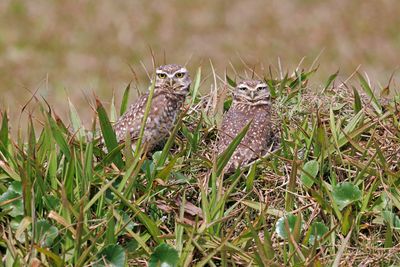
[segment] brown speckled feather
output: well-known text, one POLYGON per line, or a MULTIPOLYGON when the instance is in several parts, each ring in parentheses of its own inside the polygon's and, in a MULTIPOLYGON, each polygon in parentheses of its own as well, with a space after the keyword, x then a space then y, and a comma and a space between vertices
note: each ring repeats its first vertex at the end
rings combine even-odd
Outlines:
MULTIPOLYGON (((149 149, 150 150, 158 143, 166 137, 172 129, 176 118, 181 108, 185 98, 184 96, 178 95, 168 94, 168 90, 164 88, 156 90, 153 96, 150 112, 147 118, 145 130, 143 138, 143 143, 148 143, 149 149)), ((141 96, 135 103, 131 105, 126 113, 114 124, 117 140, 119 142, 124 142, 124 141, 128 132, 132 141, 136 141, 139 135, 141 125, 149 93, 146 94, 141 96)))
POLYGON ((234 171, 235 169, 248 163, 265 153, 268 147, 269 140, 271 136, 271 106, 269 100, 269 90, 267 86, 264 82, 256 80, 244 80, 236 87, 233 95, 234 99, 231 107, 224 115, 222 124, 219 133, 219 137, 217 145, 219 155, 226 149, 232 141, 247 124, 251 122, 249 129, 239 145, 234 152, 225 169, 228 173, 234 171))
MULTIPOLYGON (((154 92, 144 131, 142 143, 147 144, 150 152, 159 142, 166 138, 173 128, 175 120, 181 109, 187 95, 188 95, 191 82, 190 76, 186 68, 180 65, 174 64, 162 65, 156 69, 155 78, 154 92)), ((113 127, 115 131, 117 140, 120 143, 125 141, 128 135, 132 141, 132 145, 136 145, 135 143, 138 139, 149 95, 149 92, 140 97, 130 106, 125 114, 115 123, 113 127)))
POLYGON ((219 153, 223 152, 242 129, 253 119, 249 129, 246 135, 242 140, 240 144, 235 151, 227 165, 226 169, 231 172, 236 168, 247 163, 266 152, 270 129, 269 120, 270 122, 269 111, 269 106, 264 105, 260 106, 248 106, 239 104, 234 106, 225 114, 220 131, 220 138, 218 144, 218 149, 219 153))

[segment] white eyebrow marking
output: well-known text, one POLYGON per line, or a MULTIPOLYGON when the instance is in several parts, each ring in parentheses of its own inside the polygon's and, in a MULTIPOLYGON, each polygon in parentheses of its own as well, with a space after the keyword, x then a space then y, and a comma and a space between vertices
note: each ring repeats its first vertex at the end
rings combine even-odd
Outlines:
POLYGON ((187 69, 186 68, 182 68, 178 70, 173 73, 172 75, 176 75, 174 74, 182 72, 186 73, 187 71, 187 69))
POLYGON ((269 86, 265 83, 263 83, 258 85, 257 84, 256 88, 264 87, 268 87, 269 86))
POLYGON ((244 84, 240 84, 240 86, 239 84, 237 88, 240 89, 250 89, 250 87, 244 84))
POLYGON ((157 75, 158 74, 163 73, 165 74, 165 72, 161 70, 156 70, 157 75))

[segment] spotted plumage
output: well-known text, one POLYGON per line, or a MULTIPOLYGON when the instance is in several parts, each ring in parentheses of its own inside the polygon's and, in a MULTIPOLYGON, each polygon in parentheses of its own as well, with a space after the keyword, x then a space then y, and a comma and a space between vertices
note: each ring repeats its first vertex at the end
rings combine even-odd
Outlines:
POLYGON ((235 169, 248 163, 264 153, 265 153, 268 147, 268 139, 270 138, 271 124, 270 112, 271 114, 270 94, 268 86, 264 82, 256 80, 244 80, 238 84, 234 91, 232 105, 228 111, 224 114, 223 121, 219 132, 219 136, 217 146, 219 155, 224 151, 243 128, 252 120, 250 127, 246 135, 236 149, 225 169, 228 173, 234 171, 235 169))
MULTIPOLYGON (((147 144, 149 151, 153 149, 155 145, 167 137, 173 128, 175 120, 181 109, 187 95, 188 95, 191 82, 189 74, 186 68, 180 65, 172 64, 161 66, 156 69, 156 75, 154 93, 152 100, 150 111, 147 118, 142 143, 147 144)), ((132 141, 132 145, 138 139, 142 121, 144 114, 147 101, 149 96, 149 92, 140 97, 130 106, 125 114, 115 123, 113 127, 115 131, 118 142, 124 142, 128 133, 132 141)))

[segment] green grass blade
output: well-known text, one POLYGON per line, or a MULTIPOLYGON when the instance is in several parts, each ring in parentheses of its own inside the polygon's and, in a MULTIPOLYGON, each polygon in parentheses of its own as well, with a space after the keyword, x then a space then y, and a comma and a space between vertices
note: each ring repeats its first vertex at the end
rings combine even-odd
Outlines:
POLYGON ((76 133, 79 140, 83 140, 83 139, 85 136, 85 131, 84 127, 81 122, 80 118, 77 111, 75 107, 72 103, 68 97, 69 111, 69 113, 72 126, 75 135, 75 133, 76 133))
POLYGON ((155 86, 155 75, 154 77, 151 84, 148 97, 146 104, 145 110, 141 124, 141 128, 139 133, 138 140, 136 144, 136 148, 135 150, 134 157, 139 157, 141 149, 143 148, 142 143, 142 141, 146 124, 147 123, 147 119, 150 112, 152 100, 154 94, 155 86))
POLYGON ((224 168, 229 161, 235 150, 245 136, 252 122, 251 120, 239 133, 232 141, 228 147, 226 149, 217 159, 217 165, 216 176, 219 176, 222 172, 224 168))
POLYGON ((121 202, 134 212, 138 218, 138 219, 146 228, 152 236, 155 242, 159 244, 164 243, 164 241, 160 238, 161 234, 161 233, 155 222, 147 215, 143 212, 134 204, 133 204, 121 194, 118 190, 111 186, 110 188, 113 192, 121 201, 121 202))
POLYGON ((196 73, 196 75, 194 81, 193 89, 191 95, 192 98, 191 103, 193 105, 195 103, 196 99, 197 96, 199 91, 201 79, 201 67, 199 67, 196 73))
POLYGON ((120 116, 121 116, 126 112, 128 105, 129 96, 130 92, 131 84, 130 82, 125 89, 122 100, 120 108, 120 116))
POLYGON ((111 101, 110 110, 110 116, 109 118, 110 122, 116 122, 118 117, 117 114, 115 102, 115 96, 114 93, 111 101))
POLYGON ((8 119, 7 112, 4 112, 2 115, 2 123, 0 131, 0 150, 2 147, 2 151, 1 149, 0 152, 1 150, 4 154, 7 149, 9 141, 9 136, 8 138, 9 132, 8 119))
MULTIPOLYGON (((106 146, 108 151, 111 152, 118 147, 118 144, 115 133, 109 120, 106 112, 103 106, 100 102, 100 101, 96 99, 97 112, 98 114, 100 125, 104 140, 106 146)), ((117 152, 113 158, 114 163, 115 163, 118 168, 122 168, 123 164, 121 152, 117 152)))
MULTIPOLYGON (((111 151, 109 151, 107 155, 102 159, 101 164, 97 165, 95 168, 95 170, 99 170, 99 168, 101 169, 113 162, 116 163, 116 158, 120 156, 121 156, 121 150, 123 149, 124 145, 123 143, 119 145, 111 151)), ((118 165, 115 166, 119 167, 118 165)), ((122 160, 122 157, 121 158, 122 160)))
POLYGON ((373 91, 363 76, 358 72, 357 71, 357 75, 359 79, 361 86, 366 94, 371 98, 371 103, 373 107, 378 114, 382 114, 382 110, 381 106, 378 101, 373 91))
POLYGON ((231 79, 226 73, 226 78, 228 85, 232 87, 232 88, 236 87, 236 83, 235 80, 231 79))
POLYGON ((352 86, 354 95, 354 109, 355 113, 359 113, 361 111, 362 107, 362 103, 361 98, 357 90, 354 86, 352 86))
POLYGON ((65 138, 64 139, 64 135, 55 121, 48 113, 47 115, 48 123, 49 123, 52 134, 54 139, 60 148, 60 149, 66 157, 68 161, 69 160, 71 159, 71 152, 67 142, 65 138))
POLYGON ((335 74, 330 75, 327 81, 323 90, 329 89, 328 88, 336 78, 338 76, 339 72, 339 70, 334 73, 335 74))
POLYGON ((169 136, 160 156, 157 162, 157 166, 156 166, 155 170, 159 167, 163 166, 166 161, 170 150, 172 146, 176 135, 181 127, 183 118, 186 114, 186 112, 182 112, 179 116, 173 129, 173 130, 169 136))

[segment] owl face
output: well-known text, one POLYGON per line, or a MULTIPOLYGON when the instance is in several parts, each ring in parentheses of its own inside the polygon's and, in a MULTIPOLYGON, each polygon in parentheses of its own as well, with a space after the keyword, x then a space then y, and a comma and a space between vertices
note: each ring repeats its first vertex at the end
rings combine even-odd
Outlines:
POLYGON ((270 104, 270 93, 268 85, 264 82, 259 80, 244 80, 237 84, 234 92, 233 97, 234 102, 241 103, 249 105, 265 105, 270 104))
POLYGON ((189 93, 189 89, 191 82, 190 76, 188 70, 184 67, 180 65, 174 64, 169 64, 161 66, 156 69, 156 76, 155 87, 165 87, 172 91, 175 94, 182 95, 186 95, 189 93))

